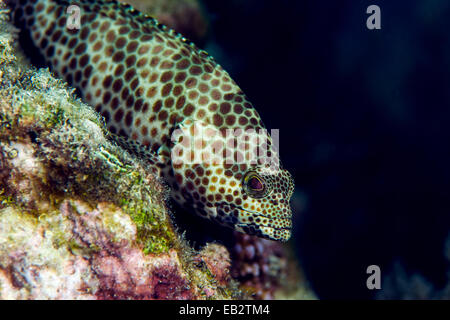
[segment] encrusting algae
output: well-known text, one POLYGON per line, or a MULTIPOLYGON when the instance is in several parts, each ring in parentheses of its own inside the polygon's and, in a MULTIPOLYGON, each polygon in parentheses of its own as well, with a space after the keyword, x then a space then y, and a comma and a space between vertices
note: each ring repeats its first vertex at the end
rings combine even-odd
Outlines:
POLYGON ((102 118, 90 107, 74 96, 73 90, 46 69, 35 70, 15 48, 17 44, 12 40, 16 32, 7 20, 7 12, 3 9, 0 15, 0 280, 0 299, 229 299, 250 297, 231 276, 232 261, 226 247, 219 244, 209 244, 197 252, 179 234, 173 224, 166 205, 169 192, 164 183, 154 176, 144 162, 126 152, 112 140, 102 118))

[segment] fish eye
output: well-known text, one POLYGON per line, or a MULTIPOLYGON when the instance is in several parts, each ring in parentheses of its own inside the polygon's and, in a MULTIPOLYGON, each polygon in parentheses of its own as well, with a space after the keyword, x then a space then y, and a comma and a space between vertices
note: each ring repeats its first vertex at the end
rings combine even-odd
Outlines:
POLYGON ((245 192, 250 196, 254 198, 261 198, 265 196, 267 192, 267 189, 265 181, 255 172, 251 171, 244 176, 243 183, 243 187, 245 192))

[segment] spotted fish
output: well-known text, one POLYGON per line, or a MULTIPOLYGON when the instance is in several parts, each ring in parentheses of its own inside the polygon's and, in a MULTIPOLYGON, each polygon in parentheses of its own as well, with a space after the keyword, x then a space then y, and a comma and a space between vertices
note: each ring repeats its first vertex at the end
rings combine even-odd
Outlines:
POLYGON ((272 138, 265 129, 258 113, 238 86, 214 59, 179 34, 129 6, 112 1, 20 0, 7 0, 13 22, 20 30, 20 42, 33 63, 41 60, 59 77, 75 88, 81 97, 104 117, 107 127, 120 144, 150 163, 171 187, 173 199, 183 206, 190 208, 200 215, 245 233, 274 240, 286 241, 290 238, 292 222, 289 201, 295 187, 291 175, 280 166, 278 153, 272 138), (74 4, 79 8, 79 28, 68 27, 71 20, 69 6, 74 4))

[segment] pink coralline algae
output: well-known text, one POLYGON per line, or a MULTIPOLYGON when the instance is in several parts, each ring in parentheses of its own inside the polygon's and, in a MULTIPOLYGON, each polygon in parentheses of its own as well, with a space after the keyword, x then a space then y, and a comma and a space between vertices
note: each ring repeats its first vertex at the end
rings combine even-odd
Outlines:
MULTIPOLYGON (((151 254, 145 255, 139 247, 133 245, 136 235, 131 219, 118 208, 105 204, 99 204, 97 208, 92 209, 85 203, 78 200, 65 200, 60 204, 59 211, 39 219, 23 216, 12 210, 3 210, 0 219, 0 298, 5 299, 196 299, 202 296, 217 297, 216 286, 213 282, 205 284, 183 268, 183 262, 176 250, 172 249, 165 253, 157 255, 151 254), (120 230, 112 228, 107 220, 114 220, 126 229, 126 234, 120 230), (2 238, 6 233, 15 239, 6 239, 2 238), (199 290, 200 284, 208 290, 199 290)), ((222 261, 211 260, 210 255, 201 253, 196 257, 211 266, 210 271, 224 288, 228 282, 224 278, 222 261)), ((226 249, 218 245, 217 250, 225 253, 226 249)))
POLYGON ((117 242, 112 241, 110 236, 95 217, 101 213, 97 210, 86 212, 81 216, 76 214, 68 202, 64 202, 61 207, 61 213, 70 219, 73 232, 73 239, 86 247, 95 248, 89 259, 90 267, 98 281, 98 287, 95 293, 96 297, 102 299, 191 299, 195 297, 194 293, 190 289, 177 254, 175 250, 171 250, 166 254, 162 254, 158 256, 144 255, 140 249, 131 247, 129 240, 123 239, 117 242))
POLYGON ((230 275, 231 259, 228 250, 224 246, 217 244, 211 243, 204 247, 196 257, 195 260, 198 263, 205 263, 207 267, 219 285, 225 286, 229 283, 231 278, 230 275))

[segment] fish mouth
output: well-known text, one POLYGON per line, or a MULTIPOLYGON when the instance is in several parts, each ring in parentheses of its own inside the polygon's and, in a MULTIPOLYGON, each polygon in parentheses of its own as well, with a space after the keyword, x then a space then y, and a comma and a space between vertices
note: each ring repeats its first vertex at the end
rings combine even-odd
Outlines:
MULTIPOLYGON (((287 242, 291 238, 292 230, 292 220, 289 218, 278 218, 276 219, 271 219, 275 221, 258 222, 254 221, 245 223, 236 223, 235 227, 242 232, 258 236, 259 237, 274 241, 287 242)), ((255 217, 263 217, 269 219, 267 216, 257 211, 248 210, 243 208, 235 207, 235 209, 248 213, 255 217)))
MULTIPOLYGON (((280 227, 270 226, 255 222, 251 222, 250 224, 253 225, 262 227, 274 230, 285 230, 289 231, 292 230, 292 222, 290 218, 275 218, 277 219, 270 218, 262 213, 261 212, 245 209, 241 207, 235 206, 231 206, 232 208, 249 213, 254 217, 262 217, 270 220, 283 221, 283 220, 288 222, 289 226, 287 227, 280 227)), ((250 225, 248 224, 250 223, 237 223, 236 226, 243 227, 250 225)))
POLYGON ((234 221, 231 221, 225 224, 241 232, 263 238, 271 240, 285 242, 290 239, 292 231, 292 221, 291 217, 276 218, 272 218, 261 212, 253 210, 246 209, 231 203, 226 202, 222 202, 217 204, 216 208, 224 213, 228 216, 232 216, 234 221), (247 215, 251 215, 253 217, 252 221, 243 222, 239 221, 239 218, 229 213, 234 211, 243 212, 247 215), (256 222, 257 217, 261 218, 262 221, 256 222))

